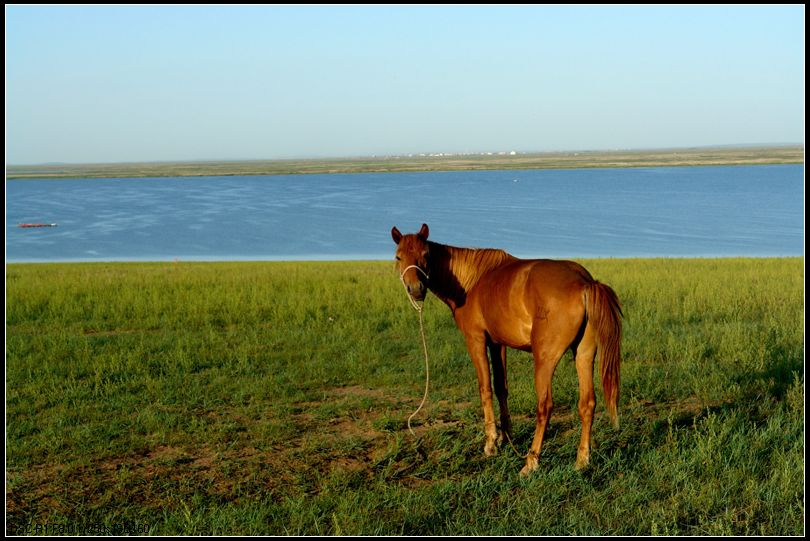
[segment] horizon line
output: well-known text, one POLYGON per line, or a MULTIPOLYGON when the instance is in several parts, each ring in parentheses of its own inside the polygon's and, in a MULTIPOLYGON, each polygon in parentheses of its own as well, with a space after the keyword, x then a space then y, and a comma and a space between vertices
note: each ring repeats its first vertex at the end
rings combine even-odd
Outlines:
POLYGON ((553 154, 577 152, 589 153, 601 152, 608 153, 713 149, 760 148, 804 147, 804 142, 775 142, 773 143, 742 143, 681 146, 607 148, 539 150, 519 150, 513 149, 454 151, 412 151, 392 153, 351 154, 339 155, 303 155, 268 158, 204 158, 153 160, 91 161, 66 162, 58 161, 27 163, 6 163, 6 167, 42 167, 65 166, 98 165, 202 163, 268 162, 273 161, 311 160, 376 159, 412 157, 435 157, 474 156, 499 153, 508 156, 511 151, 519 155, 553 154))

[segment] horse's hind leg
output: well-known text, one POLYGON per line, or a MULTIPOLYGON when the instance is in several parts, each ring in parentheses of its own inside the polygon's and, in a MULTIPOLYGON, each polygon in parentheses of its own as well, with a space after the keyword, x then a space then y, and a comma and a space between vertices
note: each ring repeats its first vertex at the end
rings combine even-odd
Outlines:
POLYGON ((499 403, 499 407, 502 432, 509 441, 511 441, 512 435, 512 430, 511 419, 508 407, 508 386, 506 356, 506 346, 500 345, 488 340, 487 345, 489 350, 492 366, 495 393, 499 403))
POLYGON ((581 440, 578 449, 575 467, 581 470, 589 464, 591 441, 591 431, 595 407, 595 398, 593 380, 593 370, 596 351, 596 343, 595 334, 591 325, 587 325, 581 340, 574 350, 575 360, 579 383, 579 400, 578 409, 582 426, 581 440))
POLYGON ((534 358, 534 383, 538 402, 535 434, 524 467, 521 471, 521 475, 526 475, 538 468, 538 461, 543 441, 546 426, 550 417, 553 404, 552 395, 552 377, 559 361, 572 342, 573 337, 568 333, 549 325, 547 319, 537 319, 534 324, 532 332, 532 351, 534 358))

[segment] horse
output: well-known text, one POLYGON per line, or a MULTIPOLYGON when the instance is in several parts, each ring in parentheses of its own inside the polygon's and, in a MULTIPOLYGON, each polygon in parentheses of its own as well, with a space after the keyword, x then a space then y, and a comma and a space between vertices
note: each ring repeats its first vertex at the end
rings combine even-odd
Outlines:
POLYGON ((508 393, 506 347, 532 352, 534 362, 534 384, 537 400, 535 433, 521 475, 525 476, 536 470, 546 428, 553 406, 551 381, 558 362, 569 348, 573 352, 579 383, 578 410, 582 427, 575 465, 578 470, 586 467, 590 462, 591 432, 596 402, 593 379, 594 360, 599 349, 602 388, 608 414, 614 426, 618 428, 617 404, 619 395, 622 321, 621 305, 615 291, 607 285, 596 281, 584 267, 575 262, 543 259, 519 259, 502 250, 459 248, 428 241, 429 227, 424 223, 418 233, 404 235, 394 226, 390 233, 397 246, 395 257, 401 280, 413 301, 423 302, 429 290, 449 307, 456 324, 464 337, 467 349, 475 368, 484 418, 485 456, 495 455, 504 435, 512 442, 512 426, 507 401, 508 393), (499 403, 501 432, 497 430, 493 408, 491 374, 487 351, 491 359, 495 395, 499 403))

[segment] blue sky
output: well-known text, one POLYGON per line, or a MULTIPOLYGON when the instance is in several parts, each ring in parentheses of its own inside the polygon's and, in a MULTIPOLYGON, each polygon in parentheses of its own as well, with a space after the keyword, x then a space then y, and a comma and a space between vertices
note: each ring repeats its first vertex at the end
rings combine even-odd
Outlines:
POLYGON ((435 152, 590 150, 765 143, 804 143, 804 7, 402 7, 50 7, 6 6, 6 162, 11 164, 284 158, 435 152))

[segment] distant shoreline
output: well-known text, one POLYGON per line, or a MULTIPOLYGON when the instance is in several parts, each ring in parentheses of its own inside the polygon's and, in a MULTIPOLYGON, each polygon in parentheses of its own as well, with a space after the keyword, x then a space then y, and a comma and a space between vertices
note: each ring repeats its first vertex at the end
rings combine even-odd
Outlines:
MULTIPOLYGON (((391 262, 391 256, 368 256, 359 258, 332 256, 269 256, 265 258, 248 256, 244 258, 218 259, 201 258, 192 256, 168 258, 156 257, 105 259, 84 259, 80 258, 47 260, 41 259, 33 259, 7 260, 6 266, 20 268, 27 266, 54 265, 89 265, 112 266, 161 265, 167 264, 178 265, 237 265, 244 264, 295 265, 300 264, 305 266, 326 265, 384 264, 391 262)), ((522 259, 564 259, 589 262, 600 261, 615 261, 638 262, 652 261, 695 262, 706 261, 729 262, 754 260, 773 261, 804 259, 804 254, 784 255, 710 255, 684 255, 664 256, 660 255, 640 256, 635 255, 614 257, 608 256, 545 255, 536 257, 526 257, 522 259)))
POLYGON ((140 163, 24 165, 6 166, 6 179, 132 178, 228 176, 408 172, 492 170, 607 168, 665 167, 733 165, 804 164, 804 145, 785 146, 741 147, 706 147, 675 149, 620 151, 581 151, 559 152, 426 155, 416 154, 376 157, 226 161, 148 162, 140 163))

